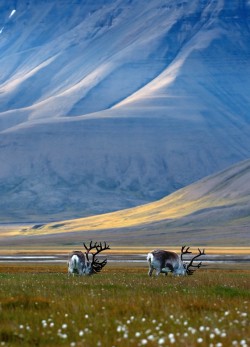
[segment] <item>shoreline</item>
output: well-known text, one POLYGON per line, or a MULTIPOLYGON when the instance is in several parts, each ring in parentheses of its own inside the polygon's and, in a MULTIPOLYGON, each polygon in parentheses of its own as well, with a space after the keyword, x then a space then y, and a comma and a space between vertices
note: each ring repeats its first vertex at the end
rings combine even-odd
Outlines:
MULTIPOLYGON (((12 246, 0 246, 0 256, 3 255, 38 255, 40 254, 44 256, 48 255, 48 256, 56 254, 68 254, 74 250, 78 249, 84 251, 82 244, 77 245, 59 246, 37 246, 33 245, 29 247, 12 246)), ((180 253, 180 246, 161 246, 157 245, 147 246, 116 246, 111 244, 111 250, 106 253, 107 255, 111 254, 118 255, 126 255, 137 254, 139 255, 146 254, 154 249, 164 249, 179 253, 180 253)), ((250 256, 250 246, 240 246, 236 247, 228 246, 223 247, 209 246, 204 246, 190 246, 190 248, 193 252, 194 255, 198 248, 205 248, 206 255, 223 255, 227 256, 232 255, 241 255, 250 256)))

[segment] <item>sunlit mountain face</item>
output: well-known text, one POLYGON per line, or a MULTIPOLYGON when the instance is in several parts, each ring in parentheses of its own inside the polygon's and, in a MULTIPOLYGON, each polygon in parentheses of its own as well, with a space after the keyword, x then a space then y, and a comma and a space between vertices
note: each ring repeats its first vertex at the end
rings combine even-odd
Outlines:
POLYGON ((192 0, 185 1, 159 0, 150 1, 144 0, 42 0, 9 0, 0 3, 0 220, 4 222, 15 221, 44 221, 84 216, 112 211, 143 204, 163 197, 204 177, 250 157, 250 1, 192 0))
POLYGON ((249 240, 250 210, 250 160, 248 159, 215 174, 204 178, 161 199, 147 204, 109 213, 80 218, 59 221, 48 223, 34 223, 30 225, 16 225, 16 224, 1 226, 0 243, 3 247, 13 247, 20 246, 25 249, 31 246, 45 249, 57 246, 79 244, 79 240, 103 239, 114 245, 162 247, 165 243, 167 247, 174 245, 180 247, 184 244, 223 247, 244 247, 246 251, 249 240))

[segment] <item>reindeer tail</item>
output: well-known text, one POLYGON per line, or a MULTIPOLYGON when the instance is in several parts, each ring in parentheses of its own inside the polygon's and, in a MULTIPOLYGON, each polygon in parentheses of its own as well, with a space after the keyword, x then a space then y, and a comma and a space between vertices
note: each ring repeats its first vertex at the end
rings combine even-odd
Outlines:
POLYGON ((147 261, 151 264, 151 263, 153 259, 153 254, 152 253, 148 253, 147 257, 147 261))
POLYGON ((77 269, 77 261, 75 256, 73 261, 74 263, 73 268, 76 269, 77 269))

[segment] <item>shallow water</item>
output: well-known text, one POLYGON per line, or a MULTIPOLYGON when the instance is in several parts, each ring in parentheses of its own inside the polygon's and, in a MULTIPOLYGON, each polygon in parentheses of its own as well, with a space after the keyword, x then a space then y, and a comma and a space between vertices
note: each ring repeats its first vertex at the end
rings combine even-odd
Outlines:
MULTIPOLYGON (((43 263, 63 263, 67 262, 68 258, 68 254, 43 255, 39 254, 35 255, 0 255, 0 263, 22 262, 43 263)), ((222 255, 216 254, 214 255, 208 255, 204 257, 199 258, 199 261, 203 261, 203 265, 218 264, 250 264, 250 255, 242 254, 244 255, 222 255)), ((146 258, 146 254, 126 254, 112 255, 107 255, 108 261, 112 263, 147 263, 146 258)), ((102 258, 107 258, 105 257, 99 257, 102 258)))

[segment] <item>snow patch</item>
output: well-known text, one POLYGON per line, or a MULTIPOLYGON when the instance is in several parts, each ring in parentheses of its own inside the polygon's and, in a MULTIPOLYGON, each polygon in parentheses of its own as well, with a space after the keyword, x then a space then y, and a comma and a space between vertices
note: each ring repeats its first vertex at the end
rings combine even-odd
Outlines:
POLYGON ((16 12, 15 8, 14 10, 12 10, 11 14, 10 12, 9 18, 11 18, 16 12))

